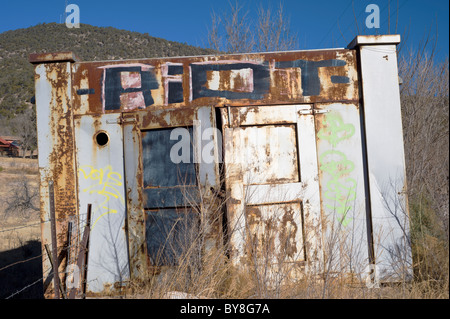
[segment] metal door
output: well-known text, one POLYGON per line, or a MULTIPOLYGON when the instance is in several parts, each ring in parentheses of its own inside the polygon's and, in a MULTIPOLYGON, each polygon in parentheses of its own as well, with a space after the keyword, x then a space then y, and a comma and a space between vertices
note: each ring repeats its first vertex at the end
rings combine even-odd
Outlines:
POLYGON ((189 248, 190 243, 195 242, 195 237, 198 232, 199 219, 192 207, 199 205, 199 199, 197 195, 197 185, 196 170, 193 155, 193 126, 176 128, 162 128, 142 131, 143 188, 146 199, 144 203, 146 212, 146 238, 148 255, 150 259, 150 264, 154 266, 171 265, 176 265, 179 259, 189 248), (178 150, 177 143, 183 144, 178 150))
POLYGON ((230 241, 232 249, 232 258, 235 264, 249 263, 253 266, 268 268, 270 278, 278 274, 300 274, 306 267, 318 267, 322 260, 319 188, 314 123, 311 105, 285 105, 241 108, 229 108, 223 111, 225 154, 225 181, 229 199, 227 207, 230 241))
POLYGON ((202 208, 208 194, 206 190, 216 187, 218 181, 217 144, 214 134, 205 139, 206 133, 214 127, 215 117, 212 107, 193 108, 193 109, 140 112, 134 117, 135 121, 124 120, 126 179, 129 213, 128 219, 130 227, 133 231, 129 237, 131 266, 133 274, 138 274, 146 258, 150 267, 172 266, 177 265, 181 257, 185 257, 187 251, 191 253, 200 233, 199 228, 205 217, 202 208), (205 160, 204 144, 212 143, 213 161, 205 160), (147 251, 144 257, 142 251, 147 251))

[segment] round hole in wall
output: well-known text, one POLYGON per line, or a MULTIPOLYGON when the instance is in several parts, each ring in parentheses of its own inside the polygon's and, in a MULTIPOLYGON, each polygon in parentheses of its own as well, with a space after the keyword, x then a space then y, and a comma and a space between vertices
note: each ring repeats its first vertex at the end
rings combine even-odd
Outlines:
POLYGON ((103 131, 99 131, 101 132, 96 133, 95 139, 97 143, 99 146, 103 146, 107 144, 109 141, 109 137, 107 133, 103 131))

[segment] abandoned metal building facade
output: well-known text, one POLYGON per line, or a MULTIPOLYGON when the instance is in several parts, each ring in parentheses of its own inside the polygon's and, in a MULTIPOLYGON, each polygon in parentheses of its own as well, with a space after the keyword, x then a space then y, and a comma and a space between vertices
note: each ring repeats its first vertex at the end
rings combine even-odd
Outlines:
POLYGON ((43 267, 46 295, 53 296, 68 289, 68 272, 86 264, 85 292, 95 294, 110 292, 153 269, 176 266, 178 257, 195 234, 203 236, 201 251, 215 249, 226 252, 229 261, 243 270, 252 259, 269 261, 273 278, 289 266, 290 279, 296 280, 306 273, 320 275, 326 271, 344 273, 361 278, 367 273, 375 274, 377 280, 400 280, 412 274, 403 141, 396 50, 400 37, 396 35, 358 36, 347 48, 302 51, 91 62, 80 62, 73 53, 32 54, 29 61, 35 65, 35 73, 43 256, 43 267), (77 264, 81 254, 88 245, 83 264, 77 264))

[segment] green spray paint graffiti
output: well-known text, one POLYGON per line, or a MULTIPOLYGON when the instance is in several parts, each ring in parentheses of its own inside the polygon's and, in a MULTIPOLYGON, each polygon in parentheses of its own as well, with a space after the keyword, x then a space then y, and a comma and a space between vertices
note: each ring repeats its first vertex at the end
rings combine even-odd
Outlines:
POLYGON ((334 211, 339 215, 338 220, 344 227, 353 219, 347 216, 351 208, 350 203, 356 199, 356 179, 347 176, 354 170, 354 163, 346 158, 348 157, 342 152, 334 149, 341 141, 349 139, 354 135, 355 131, 354 125, 349 123, 345 123, 339 113, 332 112, 325 116, 322 122, 323 127, 318 133, 318 138, 326 140, 332 145, 333 149, 324 152, 319 156, 320 170, 330 175, 331 179, 326 184, 326 189, 324 195, 325 198, 333 202, 333 205, 325 203, 325 207, 330 210, 334 211))
POLYGON ((351 124, 345 124, 342 118, 339 113, 331 113, 324 117, 322 124, 325 126, 318 133, 318 138, 328 140, 333 147, 336 147, 337 144, 342 141, 348 139, 353 136, 355 132, 355 127, 351 124))
POLYGON ((324 172, 330 174, 332 178, 326 184, 326 190, 324 194, 325 198, 333 201, 334 205, 326 204, 327 209, 334 210, 340 216, 339 221, 345 227, 352 219, 346 216, 351 207, 349 203, 356 199, 356 183, 355 179, 348 177, 344 179, 343 176, 350 173, 354 168, 353 162, 349 161, 344 153, 334 150, 329 150, 323 153, 322 153, 319 159, 320 163, 320 169, 324 172))

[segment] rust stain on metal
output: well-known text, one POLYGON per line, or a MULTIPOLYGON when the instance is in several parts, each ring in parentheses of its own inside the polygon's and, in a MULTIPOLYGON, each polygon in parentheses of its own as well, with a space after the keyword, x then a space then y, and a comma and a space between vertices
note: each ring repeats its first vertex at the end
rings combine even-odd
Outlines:
MULTIPOLYGON (((299 235, 298 232, 301 221, 298 210, 299 203, 294 204, 281 204, 257 206, 247 206, 246 209, 248 230, 247 247, 247 251, 248 257, 253 258, 255 256, 260 259, 269 259, 278 261, 288 259, 288 260, 297 261, 299 252, 303 252, 303 247, 298 246, 302 244, 298 240, 299 235)), ((302 255, 299 260, 305 260, 302 255)))
POLYGON ((51 53, 34 53, 29 55, 29 62, 35 64, 41 63, 58 62, 77 62, 82 61, 72 52, 55 52, 51 53))
POLYGON ((187 119, 193 119, 194 117, 195 109, 191 108, 181 108, 174 110, 158 110, 153 112, 141 111, 138 113, 140 124, 140 128, 143 129, 159 128, 180 126, 181 123, 185 123, 187 119))
POLYGON ((147 59, 103 62, 80 62, 74 64, 74 93, 75 111, 91 113, 131 112, 137 108, 154 110, 211 105, 217 106, 270 105, 288 103, 305 103, 330 101, 357 100, 358 80, 356 70, 356 55, 353 50, 301 51, 238 55, 187 57, 183 58, 147 59))
MULTIPOLYGON (((45 190, 49 183, 53 183, 53 189, 55 208, 55 219, 57 254, 62 258, 59 262, 59 270, 63 275, 67 262, 67 254, 63 253, 67 238, 68 225, 71 217, 77 215, 76 179, 74 157, 73 114, 70 101, 70 64, 66 62, 55 62, 53 61, 67 60, 68 56, 64 54, 57 54, 50 56, 31 56, 31 63, 36 63, 51 60, 52 63, 45 64, 45 78, 41 74, 35 77, 37 81, 46 81, 51 91, 42 93, 49 101, 49 105, 41 106, 49 108, 49 118, 44 120, 49 127, 43 129, 48 131, 50 140, 40 142, 51 146, 48 159, 48 167, 40 168, 41 184, 41 194, 48 194, 45 190)), ((44 213, 48 211, 47 205, 49 198, 45 197, 41 199, 42 218, 43 222, 49 217, 44 213)), ((43 226, 42 231, 44 245, 48 243, 49 230, 43 226)), ((53 295, 54 288, 46 291, 46 295, 53 295)), ((60 279, 64 280, 64 274, 60 279)))

